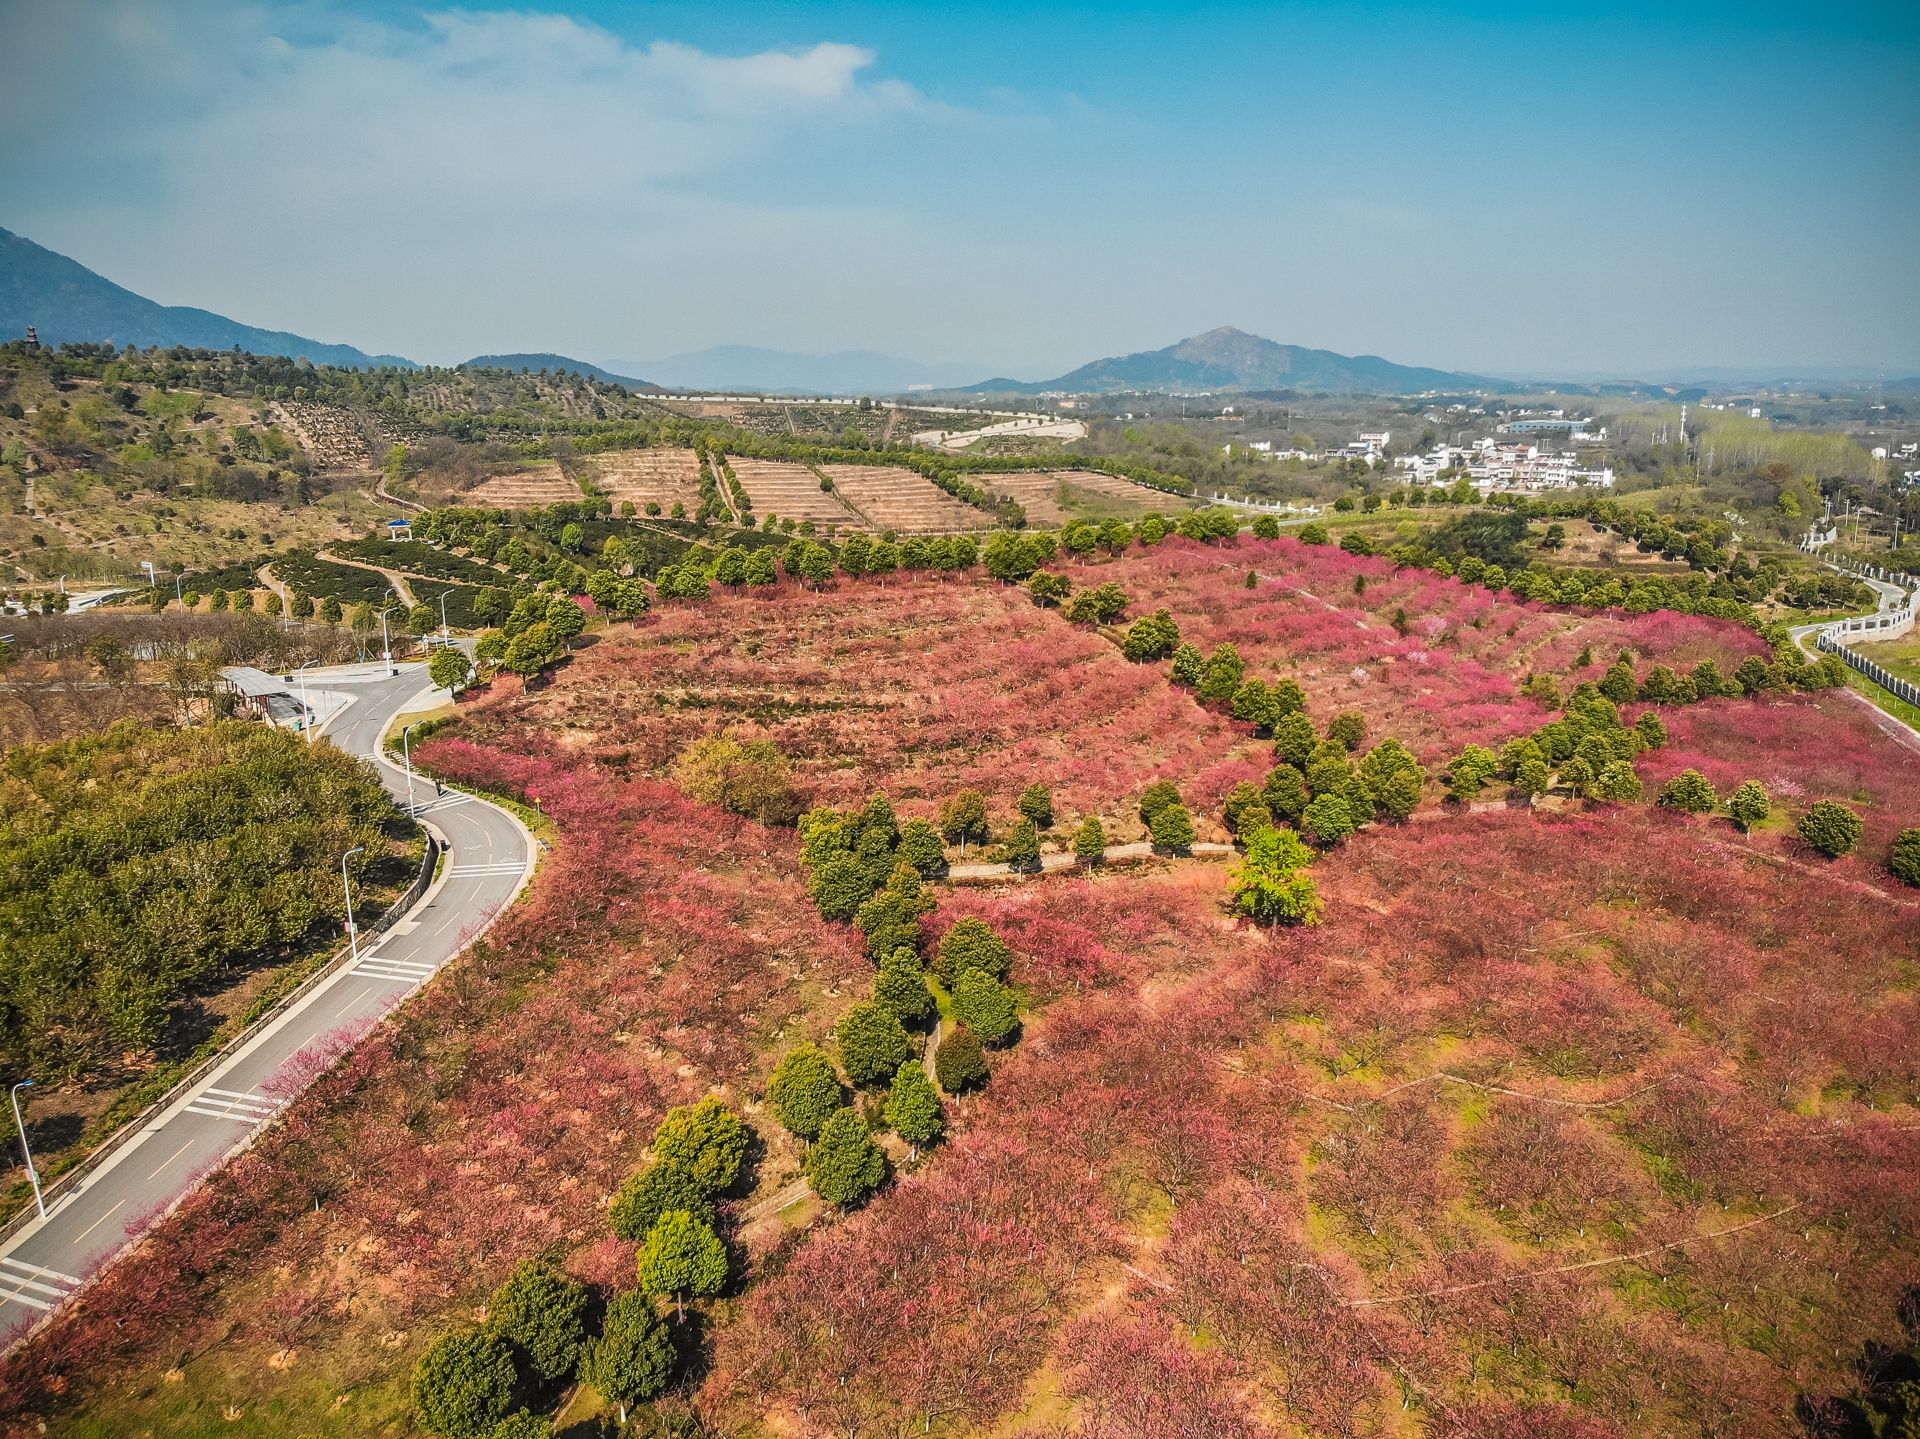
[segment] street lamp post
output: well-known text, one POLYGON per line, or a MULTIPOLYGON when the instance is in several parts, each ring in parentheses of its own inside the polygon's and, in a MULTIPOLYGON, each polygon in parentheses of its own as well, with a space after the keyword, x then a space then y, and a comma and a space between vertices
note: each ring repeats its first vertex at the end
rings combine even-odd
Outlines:
POLYGON ((450 633, 446 609, 446 604, 450 591, 443 591, 439 598, 439 602, 442 624, 442 639, 444 645, 450 638, 450 633))
POLYGON ((142 561, 139 566, 148 576, 150 590, 157 589, 157 574, 155 564, 151 561, 142 561))
POLYGON ((308 702, 304 678, 304 669, 320 661, 316 659, 305 662, 297 668, 295 673, 300 687, 300 697, 303 715, 303 735, 305 742, 311 743, 315 724, 314 713, 308 702))
POLYGON ((14 1084, 10 1092, 10 1099, 27 1171, 33 1189, 40 1219, 46 1219, 47 1213, 36 1170, 32 1159, 18 1097, 19 1090, 33 1085, 34 1081, 28 1080, 14 1084))
POLYGON ((393 676, 396 672, 393 665, 388 626, 387 616, 392 606, 380 610, 383 639, 383 657, 388 676, 393 676))
POLYGON ((348 873, 347 862, 353 855, 364 851, 365 846, 358 846, 342 855, 341 868, 346 904, 346 920, 353 960, 356 965, 359 960, 357 944, 357 927, 354 920, 352 895, 348 873))
POLYGON ((410 756, 410 731, 425 721, 417 721, 405 726, 402 733, 403 747, 403 757, 407 779, 407 811, 410 816, 415 814, 413 778, 410 756))

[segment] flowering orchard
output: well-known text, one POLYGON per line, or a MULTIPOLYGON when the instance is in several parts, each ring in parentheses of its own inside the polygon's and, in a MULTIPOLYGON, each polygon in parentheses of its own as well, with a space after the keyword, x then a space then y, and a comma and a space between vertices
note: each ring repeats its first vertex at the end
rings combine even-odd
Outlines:
MULTIPOLYGON (((669 1108, 716 1092, 758 1133, 751 1194, 709 1199, 741 1270, 647 1290, 712 1303, 692 1401, 713 1433, 1277 1436, 1424 1432, 1599 1439, 1643 1433, 1790 1434, 1796 1394, 1845 1389, 1845 1359, 1884 1334, 1920 1260, 1919 900, 1883 867, 1892 833, 1920 817, 1917 768, 1841 694, 1706 699, 1626 730, 1608 699, 1605 749, 1639 756, 1649 797, 1762 783, 1773 807, 1705 819, 1677 802, 1580 813, 1468 808, 1505 761, 1481 747, 1572 721, 1517 687, 1528 672, 1603 685, 1621 647, 1646 676, 1617 675, 1630 720, 1658 665, 1734 670, 1768 652, 1750 630, 1690 616, 1575 615, 1295 541, 1167 542, 1099 564, 1064 563, 1076 590, 1116 582, 1135 621, 1163 607, 1178 630, 1138 663, 1105 631, 987 580, 915 575, 724 593, 601 631, 542 683, 502 677, 414 757, 433 773, 537 805, 557 834, 529 899, 424 991, 324 1074, 104 1281, 0 1368, 0 1418, 29 1427, 43 1414, 163 1430, 164 1393, 131 1379, 175 1362, 198 1401, 271 1407, 319 1372, 354 1374, 357 1432, 406 1433, 405 1369, 523 1260, 542 1254, 604 1289, 632 1289, 636 1259, 614 1199, 669 1108), (1267 931, 1231 917, 1224 866, 1163 863, 978 889, 939 889, 944 854, 920 819, 979 838, 970 789, 1004 833, 1030 786, 1058 836, 1089 815, 1133 836, 1147 785, 1169 779, 1203 825, 1340 788, 1390 735, 1447 770, 1458 804, 1421 806, 1419 784, 1313 866, 1325 923, 1267 931), (817 807, 797 834, 691 798, 667 778, 694 742, 731 732, 785 799, 817 807), (1827 863, 1785 835, 1813 800, 1840 800, 1865 816, 1861 852, 1827 863), (1314 726, 1229 718, 1246 678, 1299 677, 1314 726), (880 1080, 903 1067, 940 1123, 895 1127, 892 1181, 876 1148, 880 1080), (920 1025, 947 1004, 933 1076, 899 1061, 923 1042, 881 1011, 908 990, 920 1025), (1276 745, 1304 741, 1288 792, 1267 785, 1276 745), (821 1041, 873 1092, 848 1107, 830 1056, 821 1041), (799 1123, 807 1068, 833 1115, 799 1123), (942 964, 972 950, 991 986, 942 964)), ((672 1175, 625 1191, 629 1211, 668 1194, 672 1175)))
POLYGON ((1746 656, 1766 657, 1767 647, 1753 632, 1733 623, 1665 611, 1644 615, 1584 612, 1534 604, 1415 568, 1397 570, 1385 559, 1353 556, 1336 548, 1244 536, 1216 546, 1173 537, 1155 548, 1069 572, 1076 585, 1112 580, 1133 598, 1131 615, 1167 608, 1184 637, 1205 651, 1224 641, 1237 646, 1252 676, 1293 675, 1307 687, 1310 715, 1321 724, 1343 709, 1364 710, 1376 733, 1393 733, 1427 761, 1469 742, 1492 746, 1536 727, 1544 708, 1517 693, 1526 673, 1552 674, 1567 688, 1580 679, 1596 679, 1622 648, 1633 649, 1643 666, 1659 662, 1681 669, 1711 657, 1727 674, 1746 656), (1575 668, 1583 650, 1591 649, 1591 667, 1575 668))
POLYGON ((729 727, 776 743, 815 803, 847 805, 883 789, 907 812, 929 816, 938 801, 956 789, 977 788, 1005 806, 992 816, 996 830, 1011 822, 1014 798, 1034 779, 1050 784, 1065 814, 1118 813, 1152 779, 1173 776, 1199 804, 1215 804, 1247 771, 1235 761, 1248 731, 1198 707, 1158 669, 1130 664, 1101 636, 1035 607, 1016 589, 912 575, 815 591, 787 585, 769 597, 727 593, 699 606, 665 607, 580 654, 546 689, 504 692, 477 713, 474 734, 541 731, 604 762, 646 770, 663 770, 691 741, 729 727))
POLYGON ((704 1399, 718 1417, 775 1411, 809 1434, 985 1429, 1057 1391, 1084 1435, 1376 1433, 1411 1405, 1437 1433, 1615 1436, 1652 1432, 1793 1435, 1796 1393, 1846 1383, 1846 1356, 1887 1331, 1920 1247, 1920 1139, 1907 1116, 1920 1086, 1920 1015, 1903 975, 1920 956, 1920 910, 1909 904, 1777 884, 1771 863, 1713 852, 1673 819, 1641 808, 1568 821, 1511 813, 1367 832, 1327 874, 1329 921, 1321 929, 1266 934, 1223 925, 1214 888, 1190 870, 1065 881, 966 900, 966 909, 1062 954, 1055 999, 982 1096, 966 1101, 950 1153, 841 1226, 813 1235, 722 1335, 704 1399))

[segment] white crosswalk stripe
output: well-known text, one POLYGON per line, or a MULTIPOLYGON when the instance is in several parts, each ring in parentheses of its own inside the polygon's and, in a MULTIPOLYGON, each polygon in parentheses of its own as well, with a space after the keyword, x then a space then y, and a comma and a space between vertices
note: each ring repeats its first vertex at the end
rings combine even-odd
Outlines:
POLYGON ((429 978, 436 972, 433 966, 406 961, 369 958, 349 971, 352 975, 409 983, 417 983, 429 978))
POLYGON ((524 864, 520 862, 499 862, 491 863, 452 867, 446 873, 450 877, 518 875, 524 871, 524 864))
POLYGON ((257 1124, 270 1117, 280 1106, 278 1101, 252 1094, 225 1090, 209 1086, 184 1107, 189 1111, 211 1117, 226 1118, 249 1124, 257 1124))
POLYGON ((15 1302, 40 1311, 49 1311, 79 1288, 82 1281, 77 1277, 48 1269, 8 1256, 0 1256, 0 1302, 15 1302))

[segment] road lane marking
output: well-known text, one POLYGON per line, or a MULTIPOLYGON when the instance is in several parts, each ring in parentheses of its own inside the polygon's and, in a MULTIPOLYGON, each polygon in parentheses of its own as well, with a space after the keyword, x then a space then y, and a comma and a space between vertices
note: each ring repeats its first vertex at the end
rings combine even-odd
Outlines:
MULTIPOLYGON (((356 1008, 367 998, 374 993, 373 987, 368 987, 336 1013, 336 1017, 343 1017, 356 1008)), ((360 973, 356 969, 353 973, 360 973)))
POLYGON ((196 1103, 189 1103, 184 1106, 185 1111, 205 1116, 231 1120, 251 1126, 262 1122, 264 1116, 259 1116, 243 1111, 230 1111, 203 1107, 196 1103))
POLYGON ((30 1274, 63 1282, 68 1285, 77 1286, 83 1282, 79 1277, 45 1268, 8 1255, 0 1255, 0 1264, 24 1271, 30 1274))
POLYGON ((109 1209, 84 1231, 70 1242, 72 1246, 78 1246, 94 1231, 127 1202, 123 1199, 109 1209))
POLYGON ((190 1137, 156 1169, 148 1176, 149 1180, 157 1177, 175 1159, 194 1143, 194 1139, 190 1137))

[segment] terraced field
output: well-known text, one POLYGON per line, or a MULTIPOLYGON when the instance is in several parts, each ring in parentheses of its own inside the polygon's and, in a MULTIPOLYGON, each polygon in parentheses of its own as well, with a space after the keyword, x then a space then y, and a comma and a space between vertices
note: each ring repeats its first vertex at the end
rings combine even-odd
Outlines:
POLYGON ((993 517, 946 494, 925 477, 907 469, 893 466, 827 465, 820 468, 835 481, 835 493, 879 529, 906 533, 948 533, 989 528, 993 517))
POLYGON ((670 513, 675 502, 683 505, 689 513, 699 507, 699 482, 698 461, 693 449, 679 448, 624 451, 599 456, 593 461, 596 484, 617 503, 629 500, 643 510, 650 503, 658 504, 663 512, 670 513))
POLYGON ((1133 519, 1150 511, 1172 513, 1190 507, 1190 501, 1099 472, 1069 470, 983 475, 980 481, 995 493, 1010 496, 1024 507, 1031 524, 1056 526, 1080 517, 1133 519))
POLYGON ((520 471, 488 479, 461 497, 460 504, 483 508, 525 508, 579 500, 583 497, 579 486, 565 477, 555 461, 537 462, 520 471))
POLYGON ((821 489, 819 476, 808 466, 796 463, 729 456, 729 462, 752 502, 754 516, 760 520, 770 513, 786 519, 840 527, 861 526, 860 518, 831 494, 821 489))

